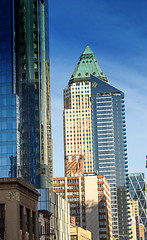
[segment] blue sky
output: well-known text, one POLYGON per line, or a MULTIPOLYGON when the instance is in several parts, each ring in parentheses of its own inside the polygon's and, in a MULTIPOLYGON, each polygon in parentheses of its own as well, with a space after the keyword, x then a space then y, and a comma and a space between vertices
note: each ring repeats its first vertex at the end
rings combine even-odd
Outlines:
POLYGON ((88 43, 95 54, 102 69, 105 73, 111 85, 125 92, 125 97, 126 115, 128 150, 129 172, 147 172, 145 168, 145 156, 147 153, 147 67, 147 13, 147 0, 142 0, 138 1, 134 0, 90 0, 63 0, 49 0, 50 42, 51 78, 51 93, 52 115, 53 158, 54 164, 54 177, 64 176, 64 167, 63 124, 62 116, 63 106, 63 89, 67 86, 69 79, 75 68, 80 56, 88 43))

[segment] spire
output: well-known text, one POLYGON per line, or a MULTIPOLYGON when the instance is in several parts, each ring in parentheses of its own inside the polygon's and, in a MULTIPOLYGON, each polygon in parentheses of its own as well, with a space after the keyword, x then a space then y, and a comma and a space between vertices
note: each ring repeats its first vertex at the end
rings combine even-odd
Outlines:
POLYGON ((91 74, 101 79, 106 82, 108 82, 108 80, 106 76, 102 70, 98 62, 96 57, 93 52, 89 46, 88 44, 80 57, 79 61, 71 77, 69 82, 71 83, 75 81, 84 80, 90 80, 90 74, 91 74))
POLYGON ((85 54, 94 54, 89 45, 87 43, 87 45, 85 49, 82 54, 82 55, 85 54))

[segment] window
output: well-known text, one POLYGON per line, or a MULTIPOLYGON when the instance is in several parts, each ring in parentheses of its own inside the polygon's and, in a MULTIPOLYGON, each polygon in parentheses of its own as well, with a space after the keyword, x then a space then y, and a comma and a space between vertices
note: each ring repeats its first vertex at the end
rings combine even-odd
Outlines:
POLYGON ((30 220, 30 209, 26 209, 27 216, 27 220, 26 224, 27 228, 27 232, 29 232, 29 228, 30 220))
POLYGON ((1 239, 4 239, 5 235, 5 205, 4 204, 0 204, 0 233, 1 239))
POLYGON ((22 231, 22 220, 23 210, 23 206, 20 205, 20 228, 22 231))
POLYGON ((75 236, 71 236, 71 240, 78 240, 78 236, 74 235, 75 236))
POLYGON ((33 210, 32 219, 32 225, 33 229, 33 233, 34 235, 36 231, 35 230, 36 216, 36 214, 33 210))
POLYGON ((68 161, 71 162, 72 162, 72 156, 68 156, 68 161))

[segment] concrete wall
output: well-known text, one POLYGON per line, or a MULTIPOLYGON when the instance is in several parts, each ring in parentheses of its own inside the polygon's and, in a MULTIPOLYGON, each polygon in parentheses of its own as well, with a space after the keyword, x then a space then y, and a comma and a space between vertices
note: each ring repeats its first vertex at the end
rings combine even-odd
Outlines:
POLYGON ((86 228, 92 232, 93 234, 93 238, 94 240, 98 240, 99 238, 99 230, 98 207, 98 201, 97 184, 97 176, 89 176, 85 177, 85 197, 86 215, 86 228))

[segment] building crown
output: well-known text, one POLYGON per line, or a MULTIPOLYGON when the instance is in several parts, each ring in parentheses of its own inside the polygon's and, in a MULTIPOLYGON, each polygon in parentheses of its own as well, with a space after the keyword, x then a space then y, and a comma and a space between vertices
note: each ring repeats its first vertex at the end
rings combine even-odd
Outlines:
POLYGON ((88 44, 79 59, 79 61, 69 81, 69 83, 76 82, 76 81, 80 81, 89 80, 90 82, 90 76, 91 74, 101 79, 106 82, 108 82, 108 80, 106 76, 102 70, 98 62, 96 57, 93 52, 89 46, 88 44))

